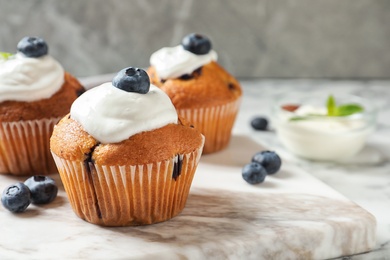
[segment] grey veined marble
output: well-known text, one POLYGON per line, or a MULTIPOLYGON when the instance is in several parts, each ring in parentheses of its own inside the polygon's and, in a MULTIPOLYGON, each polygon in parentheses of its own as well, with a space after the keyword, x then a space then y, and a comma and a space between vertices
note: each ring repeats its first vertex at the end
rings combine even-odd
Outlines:
MULTIPOLYGON (((31 207, 23 214, 24 218, 18 218, 0 207, 0 215, 3 227, 15 227, 11 229, 6 228, 0 237, 1 256, 5 259, 17 259, 25 257, 36 259, 52 259, 60 256, 66 259, 326 259, 366 252, 374 248, 376 236, 376 217, 291 163, 285 162, 281 171, 276 176, 267 176, 266 182, 261 185, 250 185, 243 180, 240 172, 243 164, 254 152, 265 149, 246 136, 235 135, 228 149, 222 152, 202 157, 194 179, 186 206, 181 214, 168 221, 148 226, 134 227, 104 228, 90 224, 78 218, 72 210, 62 185, 58 197, 48 208, 31 207), (17 243, 20 236, 30 243, 17 243)), ((15 182, 10 178, 0 175, 0 187, 15 182)), ((53 175, 57 182, 61 184, 58 175, 53 175)))
POLYGON ((247 0, 243 1, 227 0, 163 0, 159 1, 147 0, 82 0, 29 0, 0 0, 0 50, 12 52, 20 38, 26 35, 38 35, 43 37, 49 42, 51 54, 61 61, 65 68, 77 76, 87 76, 115 72, 128 65, 143 67, 148 66, 150 54, 161 47, 177 45, 183 36, 191 32, 198 32, 206 34, 212 39, 215 49, 219 55, 219 62, 237 77, 277 77, 386 78, 390 77, 390 2, 383 0, 331 0, 325 1, 297 0, 247 0))

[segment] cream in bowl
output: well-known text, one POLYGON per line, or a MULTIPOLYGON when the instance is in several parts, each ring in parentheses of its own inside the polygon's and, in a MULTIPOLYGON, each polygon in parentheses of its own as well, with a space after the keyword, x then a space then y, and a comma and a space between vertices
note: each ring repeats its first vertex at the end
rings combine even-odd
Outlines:
POLYGON ((273 109, 273 123, 275 127, 279 138, 281 142, 288 150, 297 155, 308 159, 326 161, 339 161, 350 158, 359 152, 364 147, 367 137, 375 130, 376 116, 376 108, 366 99, 351 95, 331 95, 327 94, 323 95, 319 94, 315 95, 298 93, 285 96, 277 101, 273 109))

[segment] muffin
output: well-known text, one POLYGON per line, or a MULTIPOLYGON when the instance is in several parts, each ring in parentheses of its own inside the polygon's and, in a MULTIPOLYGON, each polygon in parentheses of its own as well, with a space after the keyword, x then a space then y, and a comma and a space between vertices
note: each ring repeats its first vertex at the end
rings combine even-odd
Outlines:
POLYGON ((182 44, 171 48, 163 48, 152 54, 150 60, 151 65, 147 71, 150 77, 152 83, 166 92, 171 99, 179 115, 187 120, 198 129, 199 129, 206 138, 203 153, 206 154, 222 150, 227 146, 230 140, 232 128, 238 112, 242 94, 242 90, 238 81, 216 62, 217 58, 217 54, 212 48, 211 42, 207 37, 197 34, 190 34, 183 38, 182 44))
POLYGON ((180 213, 185 205, 195 171, 201 155, 204 142, 204 138, 202 134, 179 117, 170 99, 162 90, 150 84, 148 75, 144 70, 130 67, 119 72, 112 82, 105 83, 86 92, 73 103, 70 114, 66 116, 55 126, 50 145, 60 176, 72 207, 77 216, 91 223, 104 226, 124 226, 152 224, 170 219, 180 213))
POLYGON ((38 175, 56 173, 56 168, 48 146, 53 127, 62 117, 68 114, 72 103, 84 90, 78 80, 65 71, 61 65, 52 57, 48 53, 47 43, 42 39, 34 37, 25 37, 17 45, 18 53, 0 61, 0 174, 25 175, 38 175))

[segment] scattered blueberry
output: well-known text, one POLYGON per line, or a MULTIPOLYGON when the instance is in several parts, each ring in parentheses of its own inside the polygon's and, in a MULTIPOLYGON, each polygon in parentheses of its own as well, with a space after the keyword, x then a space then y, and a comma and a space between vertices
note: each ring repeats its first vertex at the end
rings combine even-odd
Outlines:
POLYGON ((268 124, 268 120, 266 118, 262 117, 257 117, 253 119, 252 118, 251 125, 254 129, 263 131, 267 130, 268 124))
POLYGON ((253 156, 252 161, 253 162, 260 164, 264 167, 268 174, 273 174, 277 172, 280 168, 282 163, 280 157, 273 151, 262 151, 257 153, 253 156))
POLYGON ((23 183, 30 189, 31 193, 31 199, 33 204, 46 204, 52 202, 56 197, 58 192, 58 188, 54 180, 51 178, 47 176, 33 176, 29 178, 23 183))
POLYGON ((2 194, 1 201, 4 207, 10 211, 15 213, 19 213, 25 211, 28 206, 30 205, 31 201, 31 193, 29 189, 24 183, 19 182, 17 183, 9 186, 4 190, 2 194))
POLYGON ((48 52, 48 47, 46 43, 43 39, 36 37, 23 37, 25 38, 21 39, 17 45, 17 50, 25 55, 25 56, 30 57, 35 57, 35 58, 43 56, 47 54, 48 52))
POLYGON ((261 164, 252 162, 244 166, 242 170, 242 176, 244 180, 251 184, 256 184, 260 183, 264 181, 267 174, 267 172, 263 166, 261 164))
POLYGON ((134 92, 142 94, 144 94, 148 93, 150 86, 150 80, 148 74, 142 69, 131 67, 127 67, 129 68, 122 69, 114 78, 112 82, 113 86, 114 86, 122 90, 129 92, 134 92))
POLYGON ((184 37, 181 43, 184 49, 192 53, 199 55, 208 54, 212 47, 211 41, 205 36, 200 34, 193 33, 184 37))

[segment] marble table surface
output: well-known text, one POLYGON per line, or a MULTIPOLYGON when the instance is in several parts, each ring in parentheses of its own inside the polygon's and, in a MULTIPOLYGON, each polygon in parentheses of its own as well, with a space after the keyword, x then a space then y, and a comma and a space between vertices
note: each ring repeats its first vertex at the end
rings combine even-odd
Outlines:
MULTIPOLYGON (((51 259, 60 257, 67 259, 261 259, 390 259, 390 105, 386 97, 390 97, 390 81, 335 81, 313 80, 241 80, 244 90, 244 97, 239 115, 233 131, 233 136, 230 146, 223 152, 202 157, 186 207, 180 215, 169 221, 145 227, 104 228, 89 224, 77 218, 71 210, 65 193, 61 187, 59 196, 54 203, 42 207, 32 206, 23 214, 13 215, 0 207, 0 259, 51 259), (341 163, 322 163, 305 160, 294 156, 283 148, 271 126, 269 131, 254 131, 248 122, 255 116, 270 116, 270 107, 275 97, 281 93, 295 90, 316 92, 355 93, 371 97, 381 106, 377 130, 370 137, 364 150, 351 160, 341 163), (268 178, 260 185, 252 186, 244 182, 240 176, 240 169, 254 152, 263 149, 276 150, 283 157, 283 167, 279 174, 268 178)), ((24 179, 0 175, 0 185, 1 191, 7 184, 24 179)), ((87 84, 95 84, 106 77, 84 79, 87 84)))

